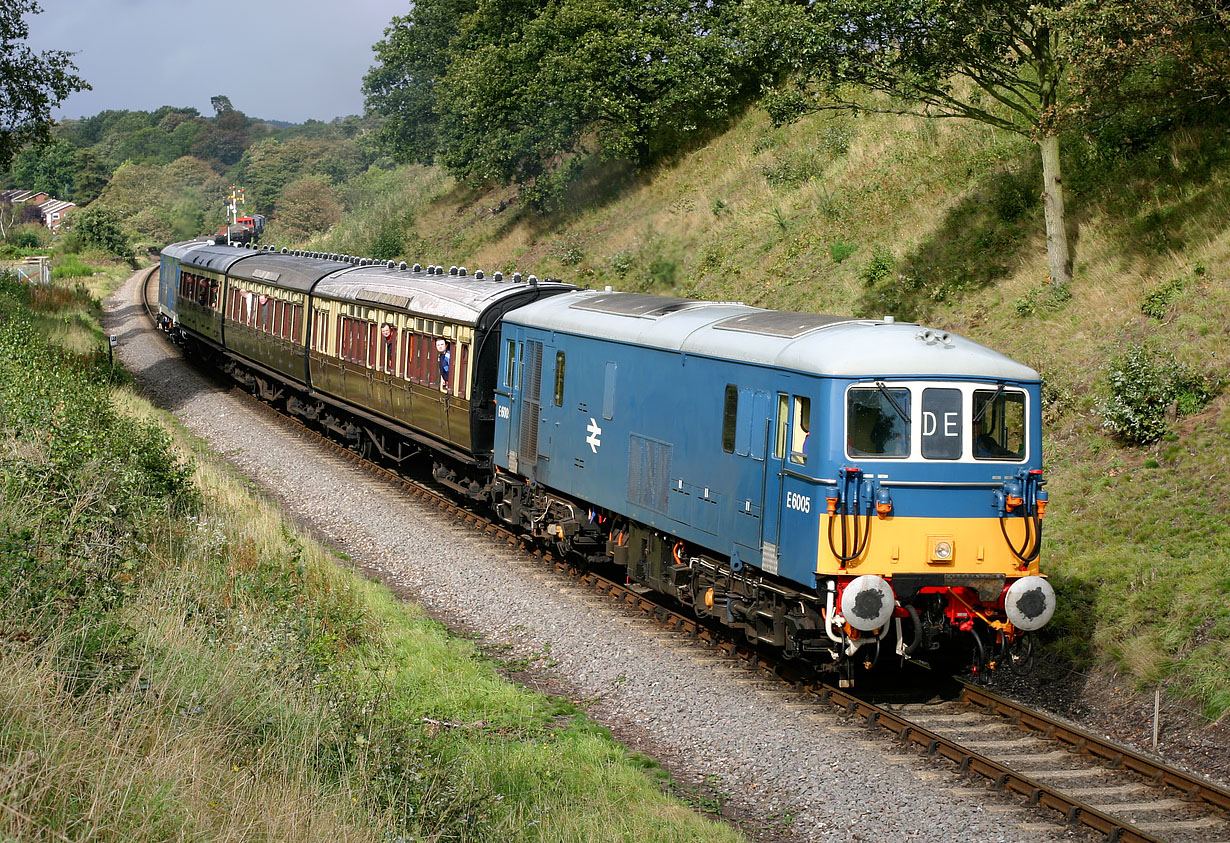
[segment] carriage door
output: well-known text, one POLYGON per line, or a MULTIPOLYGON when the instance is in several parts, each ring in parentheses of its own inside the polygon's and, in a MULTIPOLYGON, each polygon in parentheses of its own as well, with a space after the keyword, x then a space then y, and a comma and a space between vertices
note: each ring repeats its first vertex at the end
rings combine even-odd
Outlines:
POLYGON ((509 437, 509 460, 511 469, 530 479, 536 479, 541 411, 540 405, 543 343, 536 341, 528 340, 519 344, 520 360, 517 376, 517 385, 513 392, 514 398, 509 437))

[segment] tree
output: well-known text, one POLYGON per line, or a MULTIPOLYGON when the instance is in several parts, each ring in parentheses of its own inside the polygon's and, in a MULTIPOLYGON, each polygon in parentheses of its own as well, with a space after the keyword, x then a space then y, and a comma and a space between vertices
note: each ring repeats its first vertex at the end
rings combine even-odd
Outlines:
POLYGON ((122 221, 118 214, 106 207, 95 203, 88 207, 75 210, 68 215, 67 224, 69 231, 81 241, 83 245, 96 247, 122 258, 133 258, 133 250, 124 231, 122 221))
POLYGON ((72 93, 91 88, 86 82, 75 74, 76 68, 70 60, 71 53, 55 50, 35 54, 24 42, 30 32, 23 16, 27 14, 38 14, 42 10, 34 0, 5 0, 0 6, 0 171, 6 170, 17 151, 28 144, 41 144, 49 141, 52 122, 50 111, 72 93))
POLYGON ((76 152, 70 144, 60 140, 54 140, 41 147, 24 149, 15 156, 12 163, 13 176, 19 185, 28 189, 45 192, 58 199, 71 199, 75 191, 76 152))
POLYGON ((749 6, 746 30, 751 38, 768 39, 764 52, 780 54, 783 85, 767 102, 776 120, 785 121, 810 111, 833 109, 972 120, 1030 138, 1039 148, 1043 174, 1042 199, 1044 207, 1050 277, 1054 283, 1068 284, 1071 274, 1060 163, 1059 128, 1071 109, 1063 93, 1064 63, 1059 52, 1059 32, 1049 23, 1049 13, 1061 7, 1065 0, 839 0, 801 5, 785 0, 771 0, 749 6), (864 95, 868 90, 884 96, 872 101, 864 95))
POLYGON ((281 235, 293 241, 303 241, 316 234, 326 231, 340 220, 342 211, 331 186, 323 179, 306 177, 287 185, 278 201, 274 220, 281 235))
POLYGON ((474 12, 477 0, 426 0, 415 4, 407 15, 394 18, 384 32, 385 38, 373 47, 378 62, 364 78, 363 86, 368 112, 385 118, 377 132, 380 140, 401 161, 431 163, 436 150, 436 133, 441 119, 435 109, 435 86, 445 75, 452 58, 450 47, 459 34, 463 19, 474 12))
POLYGON ((217 117, 225 113, 235 110, 228 96, 222 95, 215 95, 210 99, 211 107, 215 110, 217 117))
POLYGON ((554 205, 589 153, 644 162, 715 125, 759 86, 758 69, 733 35, 733 0, 665 0, 648 6, 626 0, 490 0, 466 13, 462 0, 418 2, 411 15, 397 20, 376 50, 383 63, 366 78, 369 110, 385 118, 382 133, 399 159, 440 162, 461 179, 521 184, 527 198, 540 206, 554 205))
POLYGON ((1216 0, 1072 0, 1051 14, 1052 24, 1063 33, 1059 50, 1068 67, 1075 108, 1086 121, 1098 121, 1127 109, 1177 114, 1223 109, 1230 100, 1230 7, 1216 0))

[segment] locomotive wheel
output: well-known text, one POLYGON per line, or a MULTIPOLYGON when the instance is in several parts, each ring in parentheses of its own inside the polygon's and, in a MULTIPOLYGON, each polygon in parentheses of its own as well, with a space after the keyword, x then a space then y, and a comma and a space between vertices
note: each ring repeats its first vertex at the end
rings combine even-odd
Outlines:
POLYGON ((1001 662, 1007 665, 1013 674, 1020 676, 1027 676, 1032 671, 1034 655, 1033 638, 1032 634, 1026 633, 1018 636, 1011 642, 1005 640, 1001 649, 1001 662))
POLYGON ((984 685, 990 685, 992 680, 991 672, 988 668, 987 649, 982 637, 976 628, 970 628, 969 634, 971 638, 969 653, 970 657, 969 670, 975 682, 984 685))

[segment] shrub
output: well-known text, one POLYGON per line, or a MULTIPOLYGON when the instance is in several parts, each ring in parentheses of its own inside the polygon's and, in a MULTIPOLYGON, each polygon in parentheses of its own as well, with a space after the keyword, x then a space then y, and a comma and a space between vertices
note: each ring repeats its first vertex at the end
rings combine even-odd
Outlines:
POLYGON ((877 245, 860 276, 864 283, 869 286, 877 284, 892 275, 896 267, 896 262, 891 252, 877 245))
POLYGON ((1162 320, 1168 315, 1172 304, 1181 294, 1187 285, 1187 278, 1175 278, 1158 285, 1146 295, 1141 306, 1142 313, 1155 319, 1162 320))
POLYGON ((1204 376, 1176 360, 1172 354, 1154 351, 1141 344, 1133 344, 1111 364, 1108 377, 1111 396, 1100 408, 1104 428, 1123 440, 1136 444, 1145 444, 1157 441, 1168 431, 1169 419, 1195 414, 1206 405, 1215 391, 1215 384, 1210 384, 1204 376))
POLYGON ((75 237, 84 247, 94 246, 120 258, 131 259, 134 255, 132 247, 125 232, 119 215, 108 208, 95 204, 73 212, 70 216, 67 223, 75 237))
POLYGON ((830 244, 829 250, 831 258, 836 263, 840 263, 857 251, 857 245, 840 239, 830 244))

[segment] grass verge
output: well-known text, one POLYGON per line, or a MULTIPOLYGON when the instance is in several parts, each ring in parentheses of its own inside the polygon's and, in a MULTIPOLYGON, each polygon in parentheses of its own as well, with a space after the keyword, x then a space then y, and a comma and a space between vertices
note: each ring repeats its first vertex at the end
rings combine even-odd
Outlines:
POLYGON ((100 335, 56 328, 60 315, 88 306, 77 294, 48 297, 10 279, 0 280, 0 653, 0 837, 28 840, 300 839, 485 841, 492 840, 739 840, 738 833, 693 812, 665 794, 662 771, 631 755, 581 712, 565 702, 511 686, 475 648, 377 586, 341 569, 326 550, 297 534, 268 505, 246 494, 243 482, 124 386, 115 387, 109 367, 81 349, 100 335))

